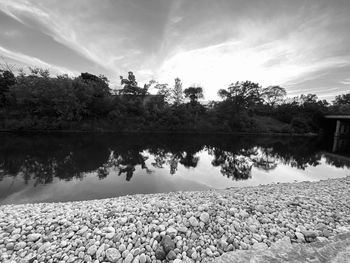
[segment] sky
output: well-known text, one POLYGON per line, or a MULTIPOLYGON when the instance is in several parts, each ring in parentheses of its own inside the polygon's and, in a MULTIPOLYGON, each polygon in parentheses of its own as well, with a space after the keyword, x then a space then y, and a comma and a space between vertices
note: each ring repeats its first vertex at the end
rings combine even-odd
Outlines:
POLYGON ((126 77, 128 71, 133 71, 140 85, 153 79, 161 83, 173 84, 176 76, 182 80, 184 88, 194 85, 203 86, 206 101, 218 99, 217 91, 234 82, 248 80, 260 83, 264 87, 271 85, 279 85, 286 88, 289 96, 311 93, 317 94, 319 98, 331 100, 337 95, 350 92, 350 0, 172 0, 19 0, 0 0, 0 60, 19 66, 37 66, 49 69, 54 74, 78 75, 82 72, 105 75, 110 79, 112 88, 120 88, 119 75, 126 77))

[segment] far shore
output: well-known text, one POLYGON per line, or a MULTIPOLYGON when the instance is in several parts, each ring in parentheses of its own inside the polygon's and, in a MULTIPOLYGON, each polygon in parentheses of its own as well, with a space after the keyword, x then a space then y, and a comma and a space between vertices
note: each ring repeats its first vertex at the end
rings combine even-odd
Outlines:
POLYGON ((311 132, 307 133, 296 133, 262 132, 209 132, 201 131, 203 132, 195 131, 154 131, 150 131, 132 130, 128 131, 112 130, 99 129, 95 130, 12 130, 0 129, 0 133, 24 134, 43 133, 41 134, 49 133, 47 134, 62 133, 75 133, 98 134, 104 133, 127 134, 158 134, 173 135, 192 134, 197 135, 195 134, 204 135, 246 135, 248 136, 253 135, 270 136, 268 135, 274 136, 272 135, 281 136, 292 136, 309 137, 313 137, 320 136, 320 134, 311 132))

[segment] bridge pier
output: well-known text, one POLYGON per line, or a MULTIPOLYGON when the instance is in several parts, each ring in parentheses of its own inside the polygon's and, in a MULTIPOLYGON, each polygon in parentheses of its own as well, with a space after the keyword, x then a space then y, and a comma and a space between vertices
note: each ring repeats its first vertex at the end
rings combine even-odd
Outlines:
POLYGON ((348 122, 343 121, 338 119, 336 122, 336 127, 334 135, 335 137, 342 136, 346 136, 350 135, 350 123, 348 122))

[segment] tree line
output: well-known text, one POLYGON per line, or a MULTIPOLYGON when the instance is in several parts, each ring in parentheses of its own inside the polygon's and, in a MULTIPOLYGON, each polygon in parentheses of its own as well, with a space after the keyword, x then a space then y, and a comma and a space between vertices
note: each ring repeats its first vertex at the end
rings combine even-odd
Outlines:
POLYGON ((180 78, 176 78, 173 85, 159 83, 153 80, 146 84, 141 88, 132 83, 137 83, 134 75, 132 82, 122 79, 126 83, 123 89, 116 94, 110 87, 109 79, 102 75, 98 76, 88 73, 82 73, 76 77, 65 75, 52 76, 48 70, 37 68, 29 68, 28 72, 21 71, 16 75, 9 68, 0 70, 0 129, 7 130, 77 130, 98 131, 109 130, 125 132, 129 131, 174 132, 264 132, 299 133, 318 132, 323 115, 331 113, 350 113, 350 93, 337 96, 332 103, 320 99, 314 94, 301 95, 293 98, 287 98, 287 92, 283 87, 275 86, 263 87, 257 83, 246 81, 235 82, 217 92, 222 101, 213 101, 203 104, 200 100, 204 98, 203 88, 197 85, 193 85, 184 89, 180 78), (164 99, 164 103, 144 103, 145 96, 149 95, 148 90, 151 84, 164 99))

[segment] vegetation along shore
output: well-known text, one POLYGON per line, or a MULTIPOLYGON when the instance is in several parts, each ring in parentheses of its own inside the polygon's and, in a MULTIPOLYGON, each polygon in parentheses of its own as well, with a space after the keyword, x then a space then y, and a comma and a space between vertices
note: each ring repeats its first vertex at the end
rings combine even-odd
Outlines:
POLYGON ((283 87, 277 86, 263 87, 257 83, 249 81, 240 81, 234 82, 218 91, 218 96, 222 99, 217 101, 205 101, 205 87, 194 85, 186 88, 182 86, 182 81, 177 77, 174 84, 162 83, 152 80, 145 84, 143 88, 139 87, 133 74, 127 79, 121 79, 121 84, 118 89, 112 89, 108 79, 103 75, 98 76, 88 73, 83 73, 76 77, 65 75, 52 76, 49 71, 38 68, 31 68, 14 73, 11 66, 0 68, 0 130, 7 131, 48 131, 53 130, 90 131, 145 132, 192 133, 198 132, 211 133, 232 133, 236 132, 251 133, 275 133, 298 134, 317 133, 326 126, 322 122, 324 114, 349 114, 350 94, 337 95, 333 102, 321 100, 314 94, 304 94, 291 98, 283 87))
POLYGON ((337 234, 350 231, 350 177, 315 182, 308 182, 262 185, 255 187, 234 188, 223 190, 214 190, 199 192, 176 192, 161 194, 126 196, 116 198, 78 202, 30 204, 22 205, 5 205, 0 207, 0 260, 6 262, 101 262, 205 262, 212 261, 226 253, 237 250, 263 249, 283 243, 307 243, 316 241, 323 242, 330 240, 337 234))

